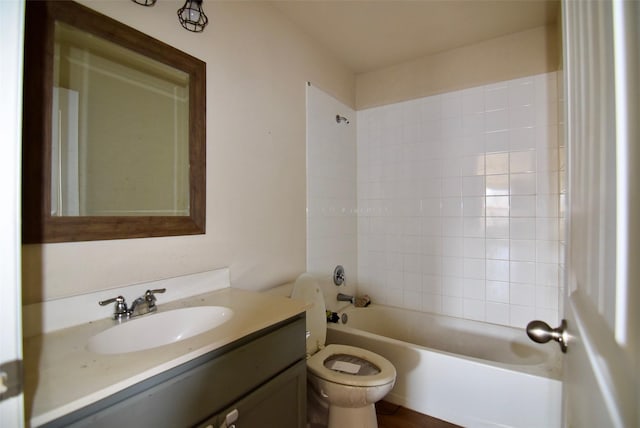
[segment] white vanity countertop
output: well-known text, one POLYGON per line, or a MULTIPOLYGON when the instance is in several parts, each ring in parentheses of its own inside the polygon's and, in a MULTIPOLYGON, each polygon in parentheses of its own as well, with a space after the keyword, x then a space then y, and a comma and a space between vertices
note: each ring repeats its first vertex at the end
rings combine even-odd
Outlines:
POLYGON ((306 307, 304 302, 266 293, 261 293, 227 288, 177 301, 158 305, 158 312, 185 307, 200 306, 226 306, 234 311, 233 318, 226 324, 194 337, 172 344, 148 350, 116 355, 100 355, 88 351, 86 345, 89 338, 98 333, 115 325, 114 320, 108 319, 91 322, 26 339, 24 345, 25 407, 32 426, 39 426, 107 397, 121 390, 160 373, 305 311, 306 307))

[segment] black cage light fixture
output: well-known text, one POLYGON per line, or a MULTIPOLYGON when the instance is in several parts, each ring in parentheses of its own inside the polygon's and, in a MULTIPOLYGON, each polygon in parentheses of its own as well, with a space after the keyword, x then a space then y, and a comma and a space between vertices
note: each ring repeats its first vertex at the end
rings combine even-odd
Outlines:
POLYGON ((131 0, 135 3, 145 6, 153 6, 156 2, 156 0, 131 0))
POLYGON ((179 20, 184 29, 194 32, 202 32, 208 23, 208 19, 202 8, 202 0, 186 0, 185 4, 177 12, 179 20))
MULTIPOLYGON (((203 0, 186 0, 184 5, 177 11, 178 18, 183 28, 184 28, 192 32, 202 32, 208 23, 208 19, 204 12, 202 5, 203 0)), ((153 6, 157 0, 132 0, 134 3, 145 6, 153 6)))

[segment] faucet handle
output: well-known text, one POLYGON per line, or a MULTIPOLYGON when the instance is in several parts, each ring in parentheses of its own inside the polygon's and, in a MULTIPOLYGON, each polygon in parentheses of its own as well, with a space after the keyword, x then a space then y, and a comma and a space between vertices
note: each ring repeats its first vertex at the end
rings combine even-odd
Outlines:
POLYGON ((120 319, 128 315, 128 309, 124 297, 120 295, 116 297, 101 301, 97 302, 100 306, 104 306, 115 302, 114 312, 113 319, 120 319))
POLYGON ((147 290, 144 297, 146 302, 148 303, 149 308, 155 307, 155 303, 156 299, 155 294, 159 293, 163 293, 166 292, 166 288, 160 288, 162 289, 157 289, 147 290))
POLYGON ((157 289, 147 290, 145 293, 145 299, 148 301, 156 300, 154 295, 158 293, 162 293, 166 292, 166 288, 160 288, 162 289, 157 289))

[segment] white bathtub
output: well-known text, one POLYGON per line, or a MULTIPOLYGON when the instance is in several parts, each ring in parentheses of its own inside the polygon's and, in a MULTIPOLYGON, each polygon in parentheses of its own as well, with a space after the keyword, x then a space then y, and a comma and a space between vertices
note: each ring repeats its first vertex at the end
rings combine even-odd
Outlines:
POLYGON ((394 388, 384 400, 466 427, 517 427, 552 428, 561 426, 561 410, 560 353, 555 344, 538 345, 528 340, 525 330, 379 305, 372 305, 366 308, 349 307, 344 312, 349 317, 346 324, 329 324, 327 343, 349 344, 371 350, 385 357, 395 365, 398 374, 394 388))

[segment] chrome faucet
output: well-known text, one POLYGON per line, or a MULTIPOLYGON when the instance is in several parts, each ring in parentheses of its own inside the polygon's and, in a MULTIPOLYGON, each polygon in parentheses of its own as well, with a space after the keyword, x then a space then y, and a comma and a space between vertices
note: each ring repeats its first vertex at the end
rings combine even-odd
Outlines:
POLYGON ((338 301, 344 301, 349 302, 353 304, 354 302, 354 297, 346 294, 340 293, 338 293, 337 298, 338 301))
POLYGON ((119 322, 122 322, 134 317, 146 314, 157 310, 155 293, 164 293, 166 288, 159 289, 147 290, 144 295, 134 300, 129 309, 123 296, 117 296, 117 297, 98 302, 99 305, 104 306, 115 302, 113 319, 119 322))

